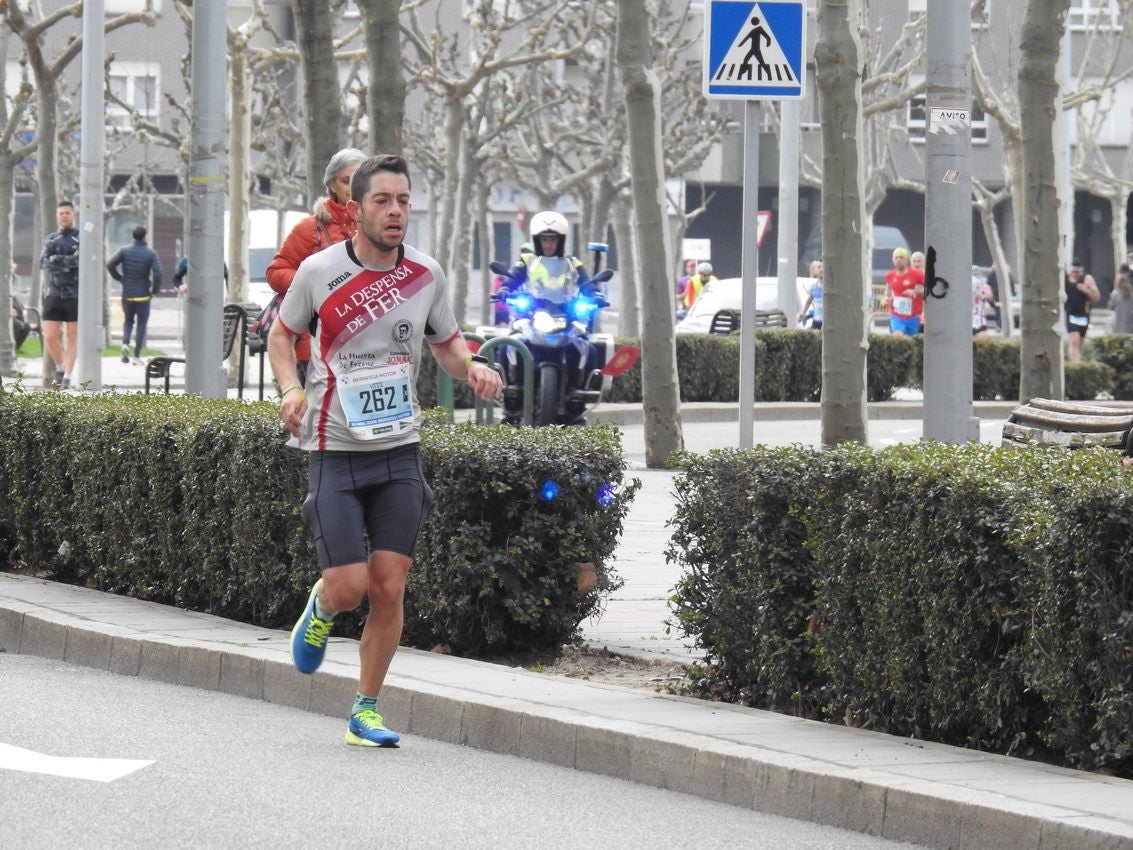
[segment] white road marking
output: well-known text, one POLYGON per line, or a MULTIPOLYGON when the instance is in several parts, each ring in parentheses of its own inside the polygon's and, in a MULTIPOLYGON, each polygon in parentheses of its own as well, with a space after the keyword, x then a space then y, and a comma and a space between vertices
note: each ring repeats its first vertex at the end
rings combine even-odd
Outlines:
POLYGON ((0 769, 43 774, 102 782, 110 782, 155 763, 151 760, 53 756, 6 744, 0 743, 0 769))

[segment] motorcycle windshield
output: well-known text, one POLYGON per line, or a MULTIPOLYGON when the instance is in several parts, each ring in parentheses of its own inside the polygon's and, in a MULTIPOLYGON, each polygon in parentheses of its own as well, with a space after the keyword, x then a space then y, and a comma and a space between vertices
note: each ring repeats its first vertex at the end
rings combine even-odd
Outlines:
POLYGON ((527 291, 535 298, 558 305, 566 304, 577 292, 575 270, 566 258, 554 257, 543 257, 538 259, 542 267, 537 274, 530 274, 526 284, 527 291))

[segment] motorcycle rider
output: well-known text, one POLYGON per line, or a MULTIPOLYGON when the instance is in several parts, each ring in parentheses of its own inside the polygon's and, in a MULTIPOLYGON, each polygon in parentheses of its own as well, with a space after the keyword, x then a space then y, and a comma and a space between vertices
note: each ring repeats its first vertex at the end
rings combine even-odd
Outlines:
POLYGON ((574 257, 568 257, 565 265, 544 263, 543 258, 564 257, 568 225, 566 218, 555 211, 542 211, 533 216, 530 227, 532 253, 521 252, 521 258, 511 268, 503 284, 510 294, 520 288, 530 279, 533 288, 558 289, 575 285, 578 291, 587 296, 599 294, 598 289, 591 281, 582 262, 574 257))

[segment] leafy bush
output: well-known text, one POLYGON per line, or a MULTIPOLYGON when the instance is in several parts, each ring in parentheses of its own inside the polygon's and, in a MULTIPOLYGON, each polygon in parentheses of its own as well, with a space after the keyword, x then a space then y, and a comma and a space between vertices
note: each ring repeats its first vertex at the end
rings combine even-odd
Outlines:
POLYGON ((1103 394, 1112 392, 1116 378, 1116 373, 1112 367, 1104 363, 1083 361, 1064 363, 1065 397, 1070 400, 1092 400, 1103 394))
POLYGON ((685 568, 672 604, 679 624, 709 656, 700 690, 757 707, 789 707, 804 715, 965 746, 1052 759, 1084 770, 1103 767, 1133 777, 1133 487, 1133 478, 1121 469, 1118 453, 1105 450, 1007 449, 922 443, 874 452, 864 448, 756 450, 691 461, 676 484, 680 505, 669 555, 685 568), (720 511, 723 504, 750 506, 745 510, 720 511))
POLYGON ((759 449, 747 452, 717 451, 706 457, 686 456, 684 474, 676 479, 677 509, 667 559, 680 561, 685 569, 672 598, 672 608, 684 633, 695 638, 712 669, 711 690, 716 697, 808 716, 815 715, 815 684, 818 679, 808 623, 815 613, 814 563, 803 545, 807 533, 802 518, 809 510, 808 480, 814 468, 813 458, 796 450, 759 449), (743 510, 720 510, 723 505, 743 506, 743 510))
POLYGON ((895 390, 900 387, 910 386, 915 370, 919 372, 919 366, 921 350, 916 339, 892 334, 870 334, 867 356, 867 397, 869 401, 885 401, 892 398, 895 390))
POLYGON ((598 599, 622 585, 607 565, 616 546, 622 522, 640 482, 622 483, 625 467, 617 429, 610 425, 581 428, 547 427, 537 429, 465 427, 431 427, 422 443, 423 462, 434 488, 434 503, 419 541, 418 566, 410 575, 411 625, 406 632, 417 646, 446 643, 463 653, 558 645, 575 635, 580 622, 598 611, 598 599), (577 563, 593 562, 599 577, 599 592, 580 601, 576 593, 577 563))
MULTIPOLYGON (((0 484, 8 495, 0 504, 0 539, 7 564, 40 575, 273 627, 290 626, 317 575, 311 540, 299 516, 307 479, 305 453, 285 447, 285 433, 272 405, 182 397, 0 392, 0 484)), ((435 494, 434 510, 424 524, 421 547, 411 576, 406 634, 429 646, 440 640, 460 651, 555 646, 570 638, 620 582, 607 561, 638 483, 626 483, 617 430, 610 427, 522 429, 443 426, 447 415, 438 412, 421 434, 426 477, 435 494), (580 599, 574 583, 577 561, 592 561, 599 577, 599 589, 580 599), (533 496, 549 476, 557 476, 558 498, 545 504, 533 496), (594 499, 602 484, 608 484, 608 503, 600 506, 594 499)), ((339 619, 335 633, 356 636, 363 620, 359 615, 339 619)))
POLYGON ((1085 359, 1105 364, 1114 370, 1114 378, 1112 391, 1114 399, 1123 400, 1133 400, 1133 335, 1123 334, 1112 334, 1091 339, 1085 350, 1085 359))
POLYGON ((998 398, 1006 400, 1018 399, 1020 376, 1020 352, 1018 340, 1012 339, 1006 340, 988 337, 973 340, 973 400, 994 400, 998 398))

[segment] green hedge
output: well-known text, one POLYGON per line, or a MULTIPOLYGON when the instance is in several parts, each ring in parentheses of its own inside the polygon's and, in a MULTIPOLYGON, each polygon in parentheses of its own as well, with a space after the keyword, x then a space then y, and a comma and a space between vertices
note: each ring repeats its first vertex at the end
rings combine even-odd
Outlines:
POLYGON ((1112 390, 1114 399, 1125 400, 1133 400, 1133 335, 1125 334, 1112 334, 1104 336, 1089 338, 1084 354, 1085 360, 1101 363, 1114 370, 1114 378, 1112 390))
MULTIPOLYGON (((0 488, 0 557, 13 569, 272 627, 290 627, 317 575, 310 539, 299 514, 306 487, 306 454, 284 446, 285 435, 273 406, 179 396, 106 395, 0 392, 0 488)), ((638 481, 628 481, 615 427, 519 429, 447 426, 439 413, 422 432, 422 456, 436 502, 424 527, 408 593, 406 639, 423 648, 442 642, 465 654, 525 647, 555 647, 577 634, 579 624, 596 613, 620 581, 608 563, 638 481), (594 562, 600 580, 598 591, 580 599, 574 585, 579 561, 594 562), (558 497, 548 502, 537 496, 550 477, 559 483, 558 497), (595 496, 607 484, 610 502, 601 505, 595 496)), ((361 616, 343 618, 335 633, 357 634, 361 616)))
POLYGON ((925 444, 874 451, 861 448, 728 451, 690 460, 676 483, 678 504, 669 556, 684 568, 672 602, 677 621, 710 661, 697 687, 720 698, 898 734, 1133 775, 1133 481, 1113 452, 1003 449, 925 444), (743 503, 748 511, 719 511, 719 505, 743 503))
MULTIPOLYGON (((821 394, 821 334, 812 331, 777 329, 756 332, 756 399, 760 401, 819 401, 821 394)), ((675 341, 681 396, 683 402, 735 402, 738 396, 739 368, 739 335, 721 336, 679 333, 675 341)), ((1085 401, 1112 392, 1116 398, 1133 398, 1133 380, 1121 376, 1133 374, 1133 337, 1107 336, 1092 342, 1086 354, 1099 362, 1066 363, 1066 398, 1085 401)), ((900 387, 923 388, 923 336, 909 337, 887 334, 869 334, 866 377, 868 401, 890 400, 900 387)), ((1015 339, 980 338, 973 340, 973 400, 1017 399, 1020 380, 1019 342, 1015 339)), ((606 401, 613 403, 641 403, 640 363, 615 381, 606 401)), ((618 339, 617 344, 641 345, 637 339, 618 339)))

